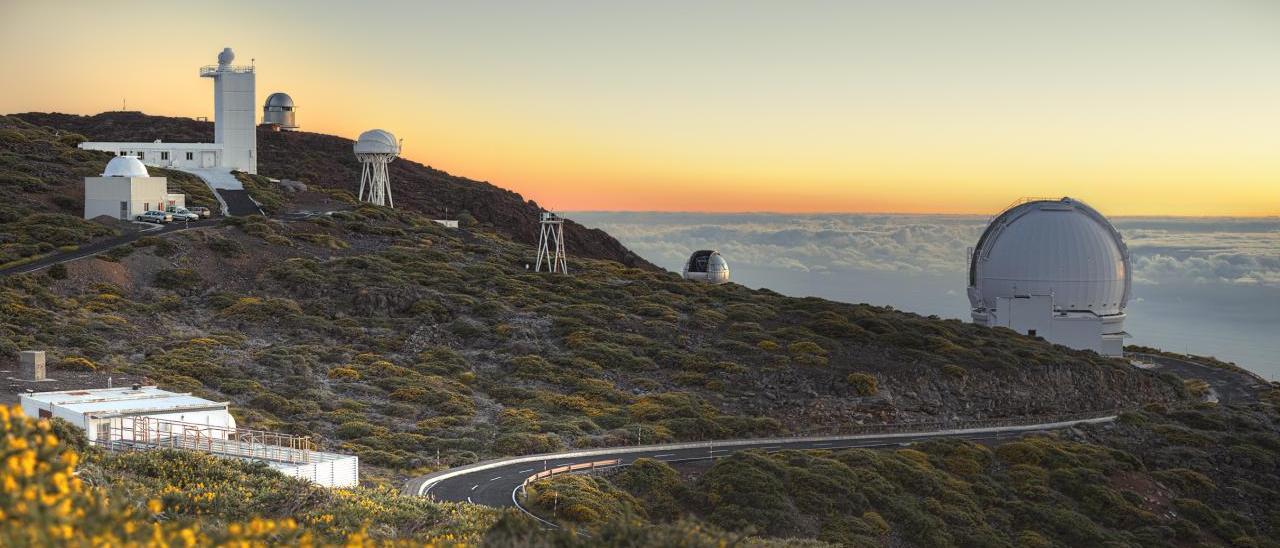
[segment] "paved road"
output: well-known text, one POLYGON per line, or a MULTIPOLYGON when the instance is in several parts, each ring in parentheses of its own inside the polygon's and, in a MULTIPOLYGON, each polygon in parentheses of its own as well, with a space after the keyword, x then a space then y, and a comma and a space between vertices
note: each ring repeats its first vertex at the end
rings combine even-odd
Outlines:
POLYGON ((527 477, 545 469, 580 463, 617 459, 626 465, 641 457, 671 462, 701 460, 724 457, 738 451, 752 450, 775 451, 794 449, 820 449, 829 450, 856 447, 891 447, 940 438, 986 440, 1017 436, 1027 432, 1065 428, 1087 422, 1096 423, 1113 421, 1114 415, 1094 419, 1021 426, 965 429, 918 433, 880 434, 810 438, 724 441, 713 444, 677 444, 624 447, 508 458, 443 471, 412 479, 404 487, 405 493, 431 496, 440 500, 474 503, 497 507, 514 505, 514 493, 527 477))
POLYGON ((144 237, 162 235, 205 226, 212 226, 219 221, 215 219, 206 219, 190 223, 176 222, 165 225, 153 225, 154 227, 112 238, 101 240, 84 245, 73 251, 54 254, 36 261, 0 270, 0 277, 35 272, 54 265, 94 256, 119 246, 130 243, 144 237))
POLYGON ((1242 369, 1238 371, 1210 366, 1192 360, 1140 353, 1129 353, 1129 357, 1155 365, 1154 370, 1171 372, 1186 379, 1201 379, 1208 383, 1220 402, 1225 404, 1253 402, 1257 400, 1258 391, 1267 384, 1266 380, 1257 375, 1242 369))

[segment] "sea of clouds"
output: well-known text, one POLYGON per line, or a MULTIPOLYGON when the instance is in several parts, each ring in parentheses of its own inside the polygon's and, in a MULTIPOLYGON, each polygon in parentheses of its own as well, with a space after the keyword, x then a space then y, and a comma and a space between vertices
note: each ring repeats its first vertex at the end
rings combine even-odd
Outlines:
MULTIPOLYGON (((836 214, 814 215, 578 212, 570 216, 579 222, 608 231, 636 253, 663 267, 677 272, 695 249, 718 249, 729 261, 735 281, 753 287, 767 287, 784 293, 887 305, 924 314, 958 318, 967 318, 968 304, 964 296, 967 251, 977 240, 989 219, 984 216, 836 214)), ((1280 376, 1280 285, 1280 218, 1143 218, 1113 218, 1132 254, 1134 293, 1127 330, 1135 335, 1129 343, 1157 345, 1171 350, 1199 352, 1229 359, 1268 375, 1280 376)))

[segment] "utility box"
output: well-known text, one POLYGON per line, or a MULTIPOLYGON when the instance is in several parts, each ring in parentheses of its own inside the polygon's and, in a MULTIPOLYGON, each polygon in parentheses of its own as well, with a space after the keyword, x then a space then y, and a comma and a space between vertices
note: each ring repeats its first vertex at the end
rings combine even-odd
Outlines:
POLYGON ((44 351, 20 351, 20 364, 19 373, 21 379, 39 381, 46 379, 46 356, 44 351))

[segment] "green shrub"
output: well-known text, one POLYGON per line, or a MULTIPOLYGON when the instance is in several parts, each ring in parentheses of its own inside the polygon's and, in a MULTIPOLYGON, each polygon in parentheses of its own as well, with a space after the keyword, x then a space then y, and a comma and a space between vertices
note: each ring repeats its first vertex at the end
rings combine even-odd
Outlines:
POLYGON ((874 376, 864 373, 851 373, 846 377, 846 381, 852 388, 855 394, 859 396, 872 396, 878 394, 878 381, 874 376))
POLYGON ((58 362, 58 369, 73 371, 95 371, 98 367, 94 361, 81 356, 67 356, 58 362))

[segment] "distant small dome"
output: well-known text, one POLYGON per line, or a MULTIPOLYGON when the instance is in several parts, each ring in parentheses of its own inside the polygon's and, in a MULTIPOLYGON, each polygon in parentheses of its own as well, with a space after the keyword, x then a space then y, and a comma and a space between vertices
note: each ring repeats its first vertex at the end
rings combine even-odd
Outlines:
POLYGON ((234 53, 230 47, 226 47, 218 56, 218 61, 219 65, 230 65, 234 61, 235 57, 234 53))
POLYGON ((149 173, 143 163, 136 156, 116 156, 109 161, 102 174, 103 177, 149 177, 149 173))
POLYGON ((375 129, 364 132, 360 135, 353 147, 356 154, 398 154, 399 150, 399 145, 394 135, 384 130, 375 129))
POLYGON ((684 268, 683 273, 684 279, 708 282, 715 284, 721 284, 729 281, 730 273, 727 263, 717 251, 711 250, 699 250, 692 253, 684 268))
POLYGON ((281 92, 276 92, 267 97, 264 107, 268 109, 275 108, 287 108, 291 109, 295 107, 295 104, 293 100, 288 94, 281 92))

